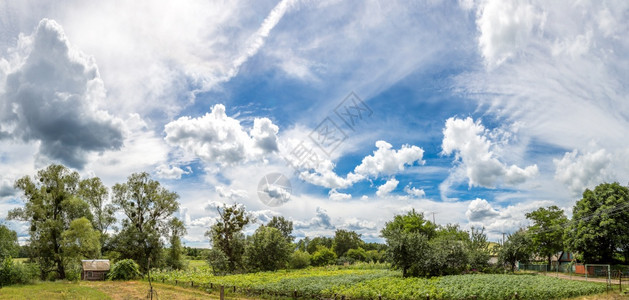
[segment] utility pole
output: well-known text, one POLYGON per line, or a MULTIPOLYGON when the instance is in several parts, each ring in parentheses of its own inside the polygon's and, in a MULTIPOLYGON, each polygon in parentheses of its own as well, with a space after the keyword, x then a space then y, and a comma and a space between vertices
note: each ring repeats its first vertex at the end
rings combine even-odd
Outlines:
POLYGON ((505 232, 502 232, 502 246, 504 246, 505 238, 505 232))

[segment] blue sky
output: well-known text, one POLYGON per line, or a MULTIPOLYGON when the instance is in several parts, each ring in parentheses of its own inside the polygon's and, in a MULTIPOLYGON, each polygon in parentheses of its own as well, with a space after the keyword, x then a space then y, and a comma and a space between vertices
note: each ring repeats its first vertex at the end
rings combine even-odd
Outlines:
POLYGON ((541 206, 558 205, 568 213, 583 190, 604 181, 628 182, 629 166, 628 31, 629 4, 624 1, 537 1, 533 0, 387 1, 283 1, 187 1, 183 2, 69 1, 62 3, 41 1, 1 1, 0 21, 0 219, 18 231, 22 242, 28 237, 25 224, 4 220, 9 209, 23 205, 19 193, 11 188, 14 181, 54 162, 75 168, 83 177, 98 176, 109 186, 124 181, 130 173, 145 171, 180 195, 181 209, 177 214, 189 229, 184 241, 188 246, 210 246, 203 234, 214 221, 216 205, 241 203, 257 217, 259 225, 277 214, 293 220, 297 237, 333 234, 335 229, 354 229, 369 241, 379 241, 379 231, 387 220, 412 208, 433 216, 438 224, 457 223, 464 228, 484 225, 492 241, 527 224, 524 214, 541 206), (355 109, 343 100, 353 92, 361 108, 371 110, 351 128, 334 112, 336 107, 355 109), (326 154, 312 141, 325 137, 316 129, 334 129, 331 119, 347 137, 326 154), (300 145, 316 154, 316 163, 293 168, 285 161, 300 145), (281 173, 291 182, 290 194, 274 185, 258 192, 259 181, 271 173, 281 173), (258 198, 259 192, 275 197, 281 206, 268 206, 258 198))

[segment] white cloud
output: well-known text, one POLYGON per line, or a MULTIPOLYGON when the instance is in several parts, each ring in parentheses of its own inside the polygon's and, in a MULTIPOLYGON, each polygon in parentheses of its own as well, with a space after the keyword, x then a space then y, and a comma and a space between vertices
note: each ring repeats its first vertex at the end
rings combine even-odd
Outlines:
POLYGON ((404 190, 407 194, 417 198, 424 198, 425 196, 426 195, 424 190, 413 187, 411 187, 411 183, 410 183, 404 187, 404 190))
POLYGON ((39 141, 39 154, 53 160, 58 160, 72 167, 81 168, 87 163, 88 154, 92 152, 101 153, 108 150, 119 150, 123 145, 123 128, 121 120, 112 116, 100 108, 106 106, 106 92, 94 59, 82 53, 70 44, 61 26, 52 20, 44 19, 39 24, 33 34, 28 36, 20 36, 17 47, 10 50, 11 56, 9 64, 6 60, 0 66, 4 66, 0 72, 6 81, 0 82, 0 138, 9 136, 22 141, 39 141))
POLYGON ((500 214, 496 210, 492 208, 490 204, 484 199, 477 198, 469 203, 468 209, 465 214, 469 221, 475 222, 498 216, 500 214))
POLYGON ((544 24, 546 20, 546 16, 542 10, 534 6, 527 0, 505 1, 498 0, 490 1, 482 1, 478 9, 477 23, 480 34, 478 43, 482 54, 488 66, 492 67, 499 65, 508 59, 514 56, 531 42, 532 36, 543 34, 544 24))
POLYGON ((245 190, 232 189, 222 186, 217 186, 215 189, 219 197, 230 200, 230 201, 238 203, 242 203, 243 201, 244 200, 249 198, 249 193, 245 190))
POLYGON ((391 175, 403 171, 406 165, 412 166, 413 164, 417 163, 421 165, 425 163, 422 159, 424 150, 416 146, 403 145, 399 150, 392 149, 392 145, 382 140, 375 143, 377 150, 373 152, 373 155, 364 157, 360 165, 355 168, 354 173, 367 176, 391 175))
POLYGON ((592 188, 596 185, 612 178, 609 168, 612 159, 611 155, 607 153, 605 149, 601 149, 595 152, 590 152, 579 155, 579 151, 575 150, 571 152, 567 152, 561 159, 554 159, 553 162, 556 166, 555 175, 555 179, 567 186, 572 195, 576 197, 582 194, 585 188, 592 188))
POLYGON ((469 186, 481 186, 491 188, 495 187, 496 183, 502 182, 509 185, 516 185, 524 182, 528 179, 537 175, 538 171, 537 165, 528 166, 523 169, 515 165, 507 166, 498 160, 492 148, 492 143, 487 137, 487 132, 480 121, 475 122, 469 117, 465 119, 449 118, 446 122, 443 132, 444 136, 442 143, 443 154, 448 155, 455 153, 456 159, 461 161, 461 168, 465 168, 465 174, 469 181, 469 186))
POLYGON ((331 189, 329 192, 329 199, 333 201, 342 201, 349 200, 353 197, 352 196, 351 194, 341 193, 337 191, 335 190, 337 189, 331 189))
POLYGON ((182 117, 165 125, 166 140, 170 145, 178 147, 202 159, 206 164, 231 165, 260 159, 273 152, 277 151, 277 139, 278 127, 267 118, 255 119, 251 135, 244 130, 239 121, 226 115, 224 105, 218 104, 212 108, 210 113, 198 118, 182 117))
POLYGON ((356 218, 349 218, 345 220, 345 221, 340 227, 350 230, 355 231, 360 231, 367 230, 371 232, 376 231, 377 229, 377 224, 374 222, 367 220, 356 218))
POLYGON ((305 222, 296 220, 294 224, 295 229, 309 229, 316 228, 331 229, 335 229, 335 226, 332 224, 331 219, 326 210, 318 207, 316 209, 316 216, 309 220, 305 222))
POLYGON ((396 188, 399 183, 400 182, 393 177, 385 182, 385 183, 378 187, 376 194, 379 197, 384 197, 386 196, 396 188))
POLYGON ((193 172, 191 170, 188 166, 187 171, 186 171, 176 166, 169 166, 165 164, 160 164, 156 169, 156 173, 157 177, 165 179, 180 179, 183 174, 189 174, 193 172))

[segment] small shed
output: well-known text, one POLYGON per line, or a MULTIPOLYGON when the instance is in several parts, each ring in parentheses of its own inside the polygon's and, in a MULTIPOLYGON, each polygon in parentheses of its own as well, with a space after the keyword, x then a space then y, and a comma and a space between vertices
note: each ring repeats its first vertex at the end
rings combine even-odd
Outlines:
POLYGON ((92 260, 82 260, 82 267, 81 280, 105 280, 106 276, 110 269, 110 261, 105 259, 96 259, 92 260))

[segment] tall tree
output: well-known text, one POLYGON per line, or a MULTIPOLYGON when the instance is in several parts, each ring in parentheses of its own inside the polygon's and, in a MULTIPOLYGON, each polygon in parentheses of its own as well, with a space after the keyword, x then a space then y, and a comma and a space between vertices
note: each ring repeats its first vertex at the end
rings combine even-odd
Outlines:
POLYGON ((216 223, 206 232, 206 236, 210 238, 211 245, 215 252, 219 250, 223 254, 217 253, 213 256, 223 259, 223 257, 227 257, 227 269, 231 272, 243 268, 243 256, 245 249, 245 238, 242 232, 243 228, 254 221, 253 217, 245 211, 244 207, 237 204, 230 206, 225 205, 217 208, 219 216, 216 223))
POLYGON ((168 228, 167 223, 171 217, 179 208, 178 195, 162 187, 158 181, 152 180, 148 174, 143 172, 130 175, 126 183, 116 184, 113 188, 113 203, 122 209, 126 217, 122 222, 122 228, 115 241, 117 250, 126 258, 134 259, 145 271, 150 257, 155 264, 159 260, 163 244, 161 238, 167 236, 168 228))
POLYGON ((62 233, 62 239, 61 246, 64 256, 64 260, 66 265, 74 263, 78 263, 80 259, 91 259, 98 258, 101 246, 100 241, 100 233, 93 229, 91 222, 85 217, 72 220, 68 229, 62 233))
POLYGON ((313 254, 321 247, 332 248, 333 246, 334 239, 330 237, 315 237, 307 243, 306 248, 307 252, 312 255, 313 254))
POLYGON ((186 229, 182 221, 177 218, 173 218, 168 222, 170 247, 168 251, 166 262, 167 266, 168 266, 174 269, 182 269, 184 266, 184 261, 182 255, 184 251, 181 241, 181 237, 186 234, 186 229))
POLYGON ((99 232, 101 239, 101 245, 103 245, 107 236, 107 230, 116 220, 114 215, 115 213, 115 206, 111 203, 107 203, 109 193, 107 188, 103 184, 99 177, 94 177, 80 181, 78 193, 81 198, 89 204, 93 217, 93 228, 99 232))
POLYGON ((16 232, 10 229, 6 225, 2 224, 0 226, 0 262, 8 257, 17 257, 20 247, 18 243, 17 234, 16 232))
POLYGON ((339 229, 335 231, 335 235, 333 245, 333 249, 337 255, 337 257, 341 257, 345 255, 348 250, 352 249, 356 249, 365 245, 361 238, 361 235, 353 231, 339 229))
POLYGON ((533 212, 526 213, 526 217, 534 222, 528 229, 528 231, 531 237, 533 246, 537 254, 546 258, 547 258, 548 268, 550 268, 552 256, 563 250, 563 238, 564 226, 567 224, 568 220, 563 210, 556 206, 550 206, 547 208, 541 207, 533 212))
POLYGON ((517 262, 527 262, 531 257, 534 250, 531 244, 531 237, 525 230, 521 229, 514 233, 509 235, 506 241, 504 242, 499 251, 499 256, 498 260, 502 263, 509 266, 512 271, 514 271, 517 262))
POLYGON ((386 241, 388 246, 386 254, 393 267, 400 268, 402 271, 403 277, 420 275, 428 254, 430 246, 429 240, 436 235, 436 226, 432 223, 424 219, 424 215, 413 210, 404 215, 396 215, 392 221, 386 223, 381 232, 386 241))
POLYGON ((61 249, 63 232, 68 229, 72 220, 83 217, 92 218, 88 204, 76 196, 80 177, 77 172, 73 172, 61 165, 52 165, 39 171, 33 180, 28 176, 18 179, 15 184, 15 188, 23 192, 25 203, 24 207, 11 210, 8 215, 9 219, 15 219, 30 222, 30 246, 40 267, 42 278, 46 277, 49 272, 56 272, 58 277, 62 279, 66 278, 63 256, 61 249))
POLYGON ((470 234, 470 238, 467 245, 469 252, 469 259, 471 268, 476 269, 481 269, 488 266, 490 257, 489 245, 486 234, 484 232, 484 228, 478 229, 474 227, 471 227, 470 234))
POLYGON ((285 268, 292 252, 292 248, 291 244, 282 231, 276 228, 262 225, 255 232, 251 237, 249 242, 246 247, 245 254, 248 269, 254 271, 274 271, 278 269, 285 268))
POLYGON ((292 237, 293 226, 293 222, 288 220, 282 216, 276 217, 278 216, 274 216, 267 224, 268 227, 272 227, 278 229, 287 240, 290 244, 294 239, 293 235, 292 237))
POLYGON ((624 255, 625 262, 629 261, 629 235, 626 230, 629 226, 629 188, 622 186, 618 183, 602 183, 595 187, 594 190, 586 189, 581 200, 577 201, 573 209, 573 217, 565 231, 565 243, 569 250, 578 252, 586 263, 614 263, 614 254, 624 255))

